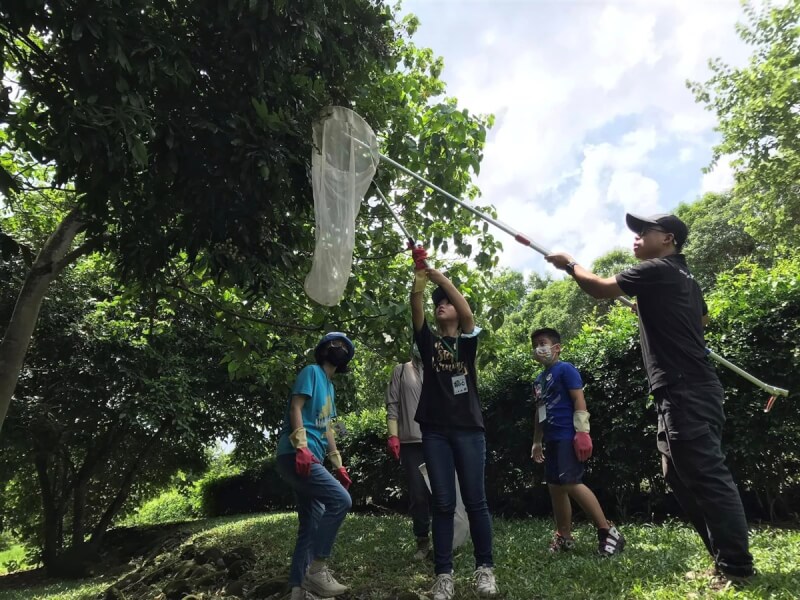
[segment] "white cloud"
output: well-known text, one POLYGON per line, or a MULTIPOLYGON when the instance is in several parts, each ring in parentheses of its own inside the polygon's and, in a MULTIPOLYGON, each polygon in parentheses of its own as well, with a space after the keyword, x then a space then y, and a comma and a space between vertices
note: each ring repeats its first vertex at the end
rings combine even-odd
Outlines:
MULTIPOLYGON (((576 181, 567 197, 556 197, 550 204, 530 202, 518 194, 504 198, 497 203, 498 215, 502 221, 513 224, 545 248, 569 250, 586 265, 611 248, 630 243, 630 234, 625 230, 622 217, 628 211, 647 214, 664 211, 659 202, 659 183, 635 169, 646 163, 651 152, 657 147, 654 129, 642 129, 626 134, 618 144, 604 143, 597 145, 586 145, 583 150, 583 160, 573 176, 576 181)), ((506 243, 506 249, 501 258, 501 265, 524 271, 531 261, 530 250, 520 246, 509 247, 506 243)))
POLYGON ((494 46, 498 39, 498 31, 495 29, 490 29, 482 33, 480 41, 483 46, 488 47, 494 46))
POLYGON ((696 154, 695 148, 691 147, 685 147, 680 149, 678 159, 680 163, 684 163, 688 162, 694 158, 696 154))
POLYGON ((607 191, 609 203, 621 205, 627 212, 633 212, 647 214, 652 214, 656 212, 659 206, 659 186, 658 182, 635 171, 620 171, 613 172, 607 191))
POLYGON ((632 11, 622 10, 616 4, 609 4, 604 8, 593 32, 591 54, 596 67, 593 71, 592 78, 595 83, 606 92, 616 88, 624 74, 640 64, 652 65, 661 57, 654 38, 655 14, 638 14, 632 11))
MULTIPOLYGON (((648 213, 669 210, 682 200, 728 182, 724 170, 704 176, 700 171, 716 138, 714 115, 696 103, 685 81, 708 79, 707 59, 718 56, 734 64, 741 64, 748 53, 733 27, 742 14, 738 0, 695 2, 690 0, 660 1, 509 2, 479 1, 459 3, 410 1, 404 7, 422 18, 419 42, 445 57, 447 90, 472 111, 502 114, 488 141, 478 183, 486 201, 496 204, 500 218, 547 246, 567 248, 587 263, 615 246, 631 244, 622 218, 626 210, 648 213)), ((506 246, 500 263, 521 270, 546 268, 531 252, 498 234, 506 246)))
POLYGON ((723 156, 708 173, 705 173, 702 178, 700 192, 703 194, 711 192, 719 193, 728 191, 733 187, 734 181, 734 170, 730 163, 732 157, 728 156, 723 156))

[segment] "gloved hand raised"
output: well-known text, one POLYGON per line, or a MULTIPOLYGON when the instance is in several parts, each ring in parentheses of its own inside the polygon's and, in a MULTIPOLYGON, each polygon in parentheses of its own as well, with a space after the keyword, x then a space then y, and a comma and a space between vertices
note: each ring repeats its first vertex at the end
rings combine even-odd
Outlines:
POLYGON ((423 270, 427 268, 427 264, 426 260, 428 256, 427 252, 424 247, 420 246, 412 247, 412 259, 414 260, 415 270, 423 270))

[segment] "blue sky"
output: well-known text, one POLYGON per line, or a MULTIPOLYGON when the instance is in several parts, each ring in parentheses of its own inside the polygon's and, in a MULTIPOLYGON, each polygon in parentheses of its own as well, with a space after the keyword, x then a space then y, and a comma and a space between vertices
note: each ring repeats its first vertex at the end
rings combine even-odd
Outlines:
MULTIPOLYGON (((716 56, 733 65, 742 65, 750 53, 735 33, 735 23, 744 17, 738 0, 695 1, 683 0, 405 0, 402 11, 417 14, 422 24, 414 38, 415 44, 429 47, 444 58, 447 94, 474 113, 495 113, 497 122, 489 137, 478 182, 484 200, 497 206, 499 217, 549 249, 567 250, 585 265, 614 247, 632 247, 632 235, 624 227, 625 211, 646 214, 667 212, 707 191, 722 191, 732 184, 732 172, 726 160, 707 175, 700 170, 709 164, 712 148, 717 139, 714 115, 697 104, 685 84, 686 79, 704 81, 709 77, 708 60, 716 56)), ((524 271, 554 272, 537 254, 496 231, 504 246, 500 265, 524 271)))

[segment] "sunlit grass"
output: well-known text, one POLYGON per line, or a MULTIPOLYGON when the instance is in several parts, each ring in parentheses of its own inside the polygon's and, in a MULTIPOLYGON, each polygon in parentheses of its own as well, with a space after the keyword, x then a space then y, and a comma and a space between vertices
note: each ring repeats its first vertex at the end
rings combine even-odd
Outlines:
POLYGON ((21 545, 14 545, 0 553, 0 576, 9 572, 7 565, 10 563, 16 563, 19 568, 26 568, 25 555, 25 548, 21 545))
MULTIPOLYGON (((570 554, 553 556, 546 551, 553 527, 550 522, 536 519, 516 520, 495 519, 495 559, 498 582, 506 600, 567 599, 639 599, 682 600, 686 598, 765 599, 787 600, 797 598, 800 591, 800 532, 765 528, 752 531, 752 550, 761 574, 749 588, 712 594, 699 582, 688 581, 683 577, 687 571, 707 568, 711 564, 699 539, 688 527, 680 523, 620 525, 629 543, 622 556, 609 559, 596 556, 596 533, 587 524, 576 528, 577 550, 570 554)), ((330 563, 338 578, 352 588, 351 598, 361 600, 386 600, 403 591, 422 594, 432 586, 433 573, 432 562, 413 562, 414 543, 409 520, 405 517, 350 515, 342 528, 330 563)), ((192 524, 186 541, 202 548, 214 545, 226 550, 241 545, 253 547, 259 559, 256 567, 258 578, 285 577, 296 530, 296 517, 291 512, 242 517, 231 517, 192 524)), ((74 600, 93 597, 110 585, 110 581, 91 580, 80 584, 58 584, 0 594, 0 598, 74 600)), ((467 544, 456 554, 455 567, 457 599, 475 598, 470 585, 473 566, 471 545, 467 544)))

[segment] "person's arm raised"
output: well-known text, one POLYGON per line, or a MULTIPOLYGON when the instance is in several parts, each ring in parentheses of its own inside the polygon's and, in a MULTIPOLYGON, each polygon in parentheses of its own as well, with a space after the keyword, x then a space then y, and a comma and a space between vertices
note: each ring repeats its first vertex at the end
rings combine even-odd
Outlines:
POLYGON ((429 280, 443 289, 458 315, 461 332, 465 334, 471 334, 475 328, 474 317, 471 309, 465 298, 447 277, 439 271, 429 267, 426 271, 429 280))
MULTIPOLYGON (((412 313, 412 323, 415 333, 421 330, 425 319, 423 303, 423 294, 427 281, 427 274, 425 269, 416 269, 411 291, 410 296, 410 302, 412 313)), ((422 265, 427 257, 427 254, 424 248, 419 247, 412 250, 412 256, 415 261, 415 268, 417 264, 422 265)))
POLYGON ((566 272, 571 275, 582 290, 591 296, 596 299, 608 299, 626 295, 619 286, 615 277, 602 278, 594 274, 590 271, 578 265, 570 255, 566 253, 553 253, 544 258, 558 269, 566 272))

